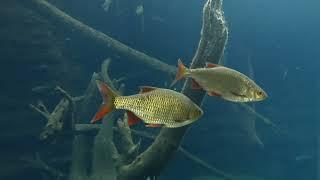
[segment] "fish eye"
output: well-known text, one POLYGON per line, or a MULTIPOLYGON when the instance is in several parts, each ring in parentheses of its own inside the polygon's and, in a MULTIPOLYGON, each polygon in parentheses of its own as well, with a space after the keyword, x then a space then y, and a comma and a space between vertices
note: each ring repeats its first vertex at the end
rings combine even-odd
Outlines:
POLYGON ((263 94, 263 92, 262 91, 258 91, 255 93, 259 96, 262 96, 263 94))

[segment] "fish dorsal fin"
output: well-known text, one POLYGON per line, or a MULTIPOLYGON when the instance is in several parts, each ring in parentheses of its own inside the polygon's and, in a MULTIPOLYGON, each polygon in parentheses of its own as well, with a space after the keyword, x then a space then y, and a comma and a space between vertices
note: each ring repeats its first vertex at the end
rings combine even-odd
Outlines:
POLYGON ((215 63, 206 62, 206 68, 210 68, 219 67, 222 65, 214 64, 215 63))
POLYGON ((158 88, 154 87, 148 86, 140 86, 140 93, 139 91, 140 95, 142 93, 146 93, 154 90, 158 88))

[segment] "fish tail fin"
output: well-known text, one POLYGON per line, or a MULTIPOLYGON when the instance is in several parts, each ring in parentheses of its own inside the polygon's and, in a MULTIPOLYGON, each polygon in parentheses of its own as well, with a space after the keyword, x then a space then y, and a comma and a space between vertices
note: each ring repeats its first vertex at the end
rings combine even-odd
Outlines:
POLYGON ((93 123, 100 120, 106 115, 111 112, 115 109, 114 102, 116 97, 119 96, 118 93, 117 93, 113 90, 105 83, 99 80, 96 80, 96 85, 97 83, 98 88, 103 99, 103 103, 101 105, 99 109, 94 116, 91 121, 91 123, 93 123))
POLYGON ((178 61, 178 69, 175 79, 171 84, 170 87, 172 87, 176 82, 184 77, 188 74, 188 67, 187 69, 183 63, 182 62, 180 58, 178 61))

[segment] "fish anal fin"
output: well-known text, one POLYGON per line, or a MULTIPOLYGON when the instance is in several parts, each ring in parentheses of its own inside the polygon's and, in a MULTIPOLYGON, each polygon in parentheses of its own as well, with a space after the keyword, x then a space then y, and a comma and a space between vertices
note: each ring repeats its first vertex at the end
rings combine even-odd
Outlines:
POLYGON ((164 126, 161 124, 147 124, 144 126, 154 128, 160 127, 164 126))
POLYGON ((213 91, 207 93, 209 94, 207 95, 212 96, 221 96, 221 94, 213 91))
POLYGON ((158 88, 154 87, 148 86, 140 86, 140 93, 139 91, 140 95, 142 93, 146 93, 154 90, 158 88))
POLYGON ((136 124, 140 122, 140 118, 137 117, 133 112, 129 111, 127 111, 128 121, 128 125, 131 126, 136 124))
POLYGON ((202 87, 193 79, 191 80, 192 84, 191 82, 191 88, 194 89, 202 89, 202 87))
POLYGON ((212 63, 206 62, 206 68, 212 68, 222 66, 217 64, 212 63))

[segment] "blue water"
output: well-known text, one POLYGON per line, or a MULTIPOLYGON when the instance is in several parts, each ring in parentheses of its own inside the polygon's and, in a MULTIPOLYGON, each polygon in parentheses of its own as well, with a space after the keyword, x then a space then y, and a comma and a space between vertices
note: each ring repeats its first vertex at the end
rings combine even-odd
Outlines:
MULTIPOLYGON (((320 95, 319 70, 320 46, 320 15, 319 11, 320 1, 316 0, 273 0, 265 1, 243 0, 225 0, 222 5, 229 30, 229 37, 224 55, 225 66, 235 69, 253 78, 270 96, 265 101, 254 103, 256 111, 273 122, 282 130, 278 133, 258 119, 252 116, 237 104, 224 101, 216 97, 206 97, 203 104, 204 116, 189 129, 182 142, 182 147, 212 166, 225 172, 237 176, 250 176, 254 179, 279 180, 318 180, 318 166, 319 107, 320 95), (259 146, 252 136, 255 131, 263 146, 259 146)), ((47 62, 45 56, 39 61, 9 61, 9 59, 24 59, 28 54, 38 58, 45 50, 44 46, 30 51, 22 46, 28 47, 28 42, 20 44, 15 42, 23 42, 24 31, 20 30, 16 39, 0 38, 9 44, 2 46, 12 48, 13 52, 0 51, 5 61, 1 62, 1 79, 3 86, 1 90, 1 112, 5 125, 1 127, 4 147, 1 151, 4 160, 0 167, 9 167, 0 173, 0 179, 20 179, 25 176, 29 179, 44 179, 37 170, 24 167, 20 160, 38 151, 50 158, 49 151, 55 143, 41 143, 36 139, 44 123, 39 115, 29 112, 28 103, 36 103, 39 98, 52 109, 59 99, 49 94, 34 94, 30 89, 40 85, 61 85, 75 96, 83 93, 93 72, 99 72, 102 60, 108 57, 113 58, 110 74, 114 77, 125 77, 126 90, 124 94, 135 94, 138 90, 138 86, 144 85, 168 88, 174 77, 149 68, 141 64, 130 61, 115 52, 104 48, 79 34, 48 20, 52 29, 50 37, 56 37, 62 55, 57 57, 68 63, 47 62), (15 141, 8 138, 13 136, 15 141), (12 74, 8 80, 8 74, 12 74), (24 49, 23 53, 18 51, 24 49)), ((103 1, 73 1, 51 0, 52 4, 84 23, 110 36, 135 49, 162 60, 168 64, 176 66, 177 59, 182 58, 185 64, 189 65, 197 49, 202 23, 202 10, 205 0, 192 1, 180 0, 135 0, 121 1, 125 4, 123 12, 104 11, 102 7, 103 1), (135 9, 141 2, 144 6, 144 27, 142 31, 141 20, 135 13, 135 9)), ((158 178, 162 180, 173 179, 195 180, 200 179, 214 179, 212 172, 187 159, 179 150, 158 178)), ((71 138, 59 145, 53 154, 70 158, 71 138)), ((9 21, 0 22, 4 28, 11 27, 9 21)), ((144 140, 141 147, 146 148, 152 141, 144 140)), ((144 126, 138 126, 138 130, 145 130, 144 126)), ((63 167, 63 172, 68 172, 68 167, 63 167)), ((157 129, 152 129, 151 133, 158 133, 157 129)), ((176 87, 181 88, 182 82, 176 87)), ((40 17, 46 20, 46 15, 40 17)), ((24 6, 29 9, 33 6, 24 6)), ((54 41, 50 45, 55 46, 54 41)))

